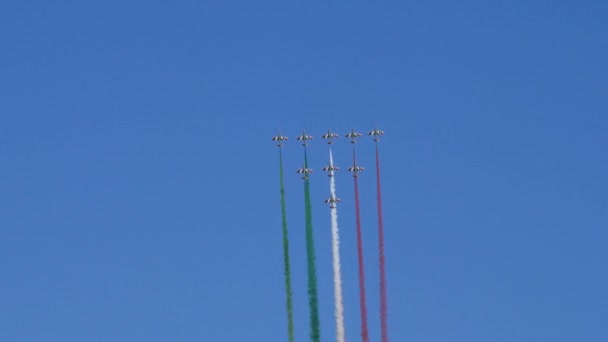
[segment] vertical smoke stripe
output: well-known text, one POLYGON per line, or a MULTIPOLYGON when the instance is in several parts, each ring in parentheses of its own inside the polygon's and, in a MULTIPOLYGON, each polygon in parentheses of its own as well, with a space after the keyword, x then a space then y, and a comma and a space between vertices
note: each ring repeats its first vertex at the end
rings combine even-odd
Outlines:
MULTIPOLYGON (((354 175, 354 189, 355 201, 356 223, 357 246, 358 260, 359 282, 360 311, 361 321, 361 336, 363 342, 369 342, 368 321, 366 300, 365 279, 362 236, 360 208, 358 184, 358 178, 356 172, 354 175)), ((354 147, 353 150, 353 165, 356 165, 356 155, 354 147)))
MULTIPOLYGON (((345 342, 344 315, 341 268, 340 260, 339 237, 338 219, 336 203, 330 203, 332 246, 333 271, 334 273, 334 300, 335 308, 336 330, 336 338, 337 342, 345 342)), ((330 193, 332 198, 337 198, 336 191, 334 171, 330 169, 330 193)), ((330 160, 329 164, 330 168, 333 167, 333 156, 330 148, 329 155, 330 160)))
POLYGON ((286 296, 287 319, 288 329, 288 342, 294 342, 293 306, 292 301, 291 276, 289 250, 288 229, 287 225, 286 208, 283 171, 282 154, 281 149, 279 149, 280 179, 281 208, 282 220, 283 257, 284 265, 285 286, 286 296))
POLYGON ((376 143, 376 172, 377 194, 378 227, 379 241, 379 256, 380 278, 380 309, 381 331, 381 342, 389 342, 388 334, 387 313, 386 275, 385 266, 384 243, 384 233, 381 195, 380 172, 380 167, 378 147, 376 143))
MULTIPOLYGON (((310 194, 310 185, 308 177, 306 177, 304 189, 305 195, 306 233, 306 244, 308 268, 308 289, 310 312, 310 329, 311 327, 310 337, 313 342, 320 342, 320 328, 318 302, 317 280, 316 271, 314 241, 312 219, 312 212, 310 194)), ((308 163, 306 149, 304 152, 304 167, 308 169, 308 163)))

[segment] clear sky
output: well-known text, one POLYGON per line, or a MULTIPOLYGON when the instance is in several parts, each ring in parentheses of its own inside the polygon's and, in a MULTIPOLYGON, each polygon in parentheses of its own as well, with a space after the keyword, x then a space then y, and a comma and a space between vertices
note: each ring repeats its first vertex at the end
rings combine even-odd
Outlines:
MULTIPOLYGON (((65 1, 2 1, 0 11, 0 340, 10 342, 286 341, 277 149, 269 138, 279 129, 291 138, 284 150, 288 217, 292 248, 296 341, 308 341, 303 185, 295 170, 302 165, 302 148, 294 139, 304 128, 317 138, 329 128, 343 135, 352 127, 365 133, 376 123, 387 133, 380 143, 383 172, 390 334, 392 342, 510 342, 607 341, 608 177, 608 6, 606 1, 412 1, 322 2, 286 1, 252 5, 247 1, 65 1)), ((322 200, 329 194, 328 178, 319 171, 328 159, 327 144, 315 139, 309 148, 315 233, 323 342, 334 341, 329 210, 322 200)), ((352 177, 344 171, 350 162, 351 145, 342 137, 334 147, 339 203, 347 341, 359 341, 352 177)), ((377 250, 373 144, 366 136, 359 146, 363 224, 372 341, 379 341, 377 250)))

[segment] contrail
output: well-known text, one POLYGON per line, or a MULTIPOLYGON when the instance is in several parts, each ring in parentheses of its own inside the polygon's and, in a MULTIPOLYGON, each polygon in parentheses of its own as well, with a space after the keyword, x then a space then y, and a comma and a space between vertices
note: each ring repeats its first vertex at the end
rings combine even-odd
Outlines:
POLYGON ((285 286, 286 296, 287 317, 288 329, 288 342, 294 342, 293 306, 292 301, 291 276, 289 250, 288 230, 287 226, 286 209, 284 185, 282 154, 281 149, 279 149, 280 179, 281 208, 282 220, 283 255, 284 263, 285 286))
POLYGON ((379 256, 380 278, 380 308, 381 330, 381 342, 389 342, 388 334, 387 313, 386 275, 385 270, 384 239, 384 235, 382 209, 380 175, 380 167, 378 145, 376 143, 376 172, 377 194, 378 227, 379 241, 379 256))
POLYGON ((331 201, 332 200, 336 201, 337 199, 336 195, 333 159, 332 153, 330 147, 329 156, 329 160, 330 192, 331 196, 330 201, 331 225, 332 243, 333 268, 334 276, 335 311, 336 327, 336 336, 337 342, 345 342, 344 315, 341 269, 339 245, 339 239, 338 220, 336 203, 331 201))
MULTIPOLYGON (((356 215, 356 226, 357 244, 358 260, 359 282, 360 311, 361 321, 361 334, 363 342, 369 342, 368 322, 367 313, 365 282, 365 280, 362 234, 360 212, 359 194, 358 185, 358 174, 355 172, 353 176, 354 180, 355 209, 356 215)), ((356 165, 356 155, 354 147, 353 150, 353 165, 356 165)))
MULTIPOLYGON (((305 175, 305 203, 306 225, 306 244, 308 268, 308 289, 310 312, 310 329, 311 327, 310 337, 313 342, 320 342, 320 328, 318 302, 317 279, 316 274, 315 253, 313 232, 312 219, 312 212, 310 194, 310 185, 308 177, 305 175)), ((308 170, 308 162, 305 148, 304 155, 304 168, 308 170)))

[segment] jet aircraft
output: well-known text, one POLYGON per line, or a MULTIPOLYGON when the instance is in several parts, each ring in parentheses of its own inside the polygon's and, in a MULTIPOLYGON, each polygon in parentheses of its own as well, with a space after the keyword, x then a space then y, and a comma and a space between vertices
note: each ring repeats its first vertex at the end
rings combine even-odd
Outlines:
POLYGON ((330 198, 325 199, 324 202, 326 203, 330 203, 330 208, 335 209, 333 208, 337 208, 335 203, 342 201, 340 199, 334 196, 330 196, 330 198))
POLYGON ((333 143, 332 139, 337 138, 340 136, 336 133, 334 133, 329 130, 328 131, 327 133, 322 135, 323 140, 324 139, 328 139, 328 144, 333 144, 333 143))
POLYGON ((330 172, 333 171, 338 171, 339 169, 339 167, 332 165, 331 166, 327 166, 323 167, 322 171, 330 171, 329 173, 328 176, 331 177, 333 176, 333 172, 330 172))
POLYGON ((353 172, 353 176, 356 177, 358 177, 358 172, 364 171, 364 168, 356 165, 356 164, 349 168, 348 167, 348 171, 353 172))
POLYGON ((312 140, 313 138, 313 136, 309 135, 306 134, 304 130, 303 133, 303 134, 297 137, 298 142, 299 141, 303 141, 302 145, 304 146, 308 146, 307 143, 308 140, 312 140))
POLYGON ((303 167, 299 169, 295 172, 305 175, 301 178, 304 179, 308 179, 308 175, 313 172, 313 169, 303 167))
POLYGON ((352 131, 348 133, 344 136, 351 139, 351 143, 356 143, 356 140, 354 139, 361 137, 362 135, 363 134, 354 131, 354 128, 350 130, 352 131))
POLYGON ((277 147, 281 147, 283 146, 282 142, 288 140, 288 137, 284 136, 281 135, 279 131, 278 134, 279 135, 272 137, 272 141, 278 141, 277 147))
POLYGON ((376 125, 375 127, 374 125, 374 129, 367 134, 374 137, 374 141, 378 142, 379 141, 379 137, 380 135, 384 135, 384 131, 377 129, 376 125))

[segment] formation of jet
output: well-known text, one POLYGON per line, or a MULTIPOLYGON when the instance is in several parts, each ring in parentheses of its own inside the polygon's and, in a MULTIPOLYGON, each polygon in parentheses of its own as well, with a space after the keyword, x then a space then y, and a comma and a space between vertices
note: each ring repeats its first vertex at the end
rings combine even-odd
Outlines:
MULTIPOLYGON (((384 131, 381 130, 374 126, 374 129, 368 132, 368 135, 373 137, 375 142, 378 142, 380 136, 384 135, 384 131)), ((302 146, 308 146, 308 141, 313 139, 313 136, 306 134, 305 129, 301 135, 297 136, 297 140, 302 142, 302 146)), ((328 130, 329 131, 321 136, 323 139, 327 139, 327 144, 333 144, 333 139, 339 138, 339 135, 328 130)), ((361 133, 357 132, 353 129, 344 136, 350 138, 350 142, 354 144, 356 143, 356 139, 361 137, 363 135, 361 133)), ((276 141, 278 147, 283 147, 283 142, 288 141, 288 137, 281 135, 279 131, 277 135, 272 137, 272 141, 276 141)))
POLYGON ((322 171, 327 171, 329 172, 328 176, 331 177, 333 176, 333 172, 331 171, 338 171, 339 169, 338 167, 333 165, 331 165, 323 167, 322 171))
MULTIPOLYGON (((280 130, 277 135, 272 137, 272 141, 277 142, 277 147, 283 147, 283 142, 288 141, 288 137, 281 135, 280 130)), ((374 126, 373 130, 369 131, 368 135, 373 137, 375 142, 378 142, 380 136, 384 135, 384 131, 381 130, 374 126)), ((301 135, 296 138, 298 141, 302 141, 302 146, 308 146, 308 141, 313 139, 313 136, 306 134, 305 129, 301 135)), ((328 130, 328 132, 322 135, 322 139, 328 139, 327 144, 333 144, 333 139, 339 138, 339 135, 328 130)), ((302 167, 295 172, 303 175, 301 178, 307 180, 309 176, 314 170, 310 168, 302 167)), ((356 144, 356 139, 362 136, 362 134, 357 132, 353 129, 344 136, 351 139, 351 143, 356 144)), ((364 171, 363 167, 354 164, 353 166, 348 168, 348 172, 353 172, 353 177, 358 177, 359 172, 364 171)), ((332 165, 324 166, 322 170, 328 172, 328 176, 332 177, 334 172, 340 169, 336 166, 332 165)), ((335 208, 334 203, 339 202, 340 199, 332 197, 324 201, 331 204, 330 208, 335 208)))
POLYGON ((313 169, 303 167, 299 169, 298 168, 296 172, 303 175, 302 179, 308 179, 308 175, 313 172, 313 169))
POLYGON ((378 142, 379 141, 379 137, 380 135, 384 135, 384 131, 377 129, 376 125, 375 127, 374 125, 374 129, 367 134, 374 137, 374 141, 378 142))
POLYGON ((340 137, 339 136, 337 133, 330 132, 332 131, 330 130, 329 129, 327 133, 322 135, 323 140, 324 139, 328 139, 328 144, 333 144, 332 138, 333 139, 340 137))
POLYGON ((278 141, 277 147, 281 147, 283 146, 282 142, 288 140, 288 137, 280 135, 280 131, 279 131, 277 136, 272 137, 272 141, 278 141))
POLYGON ((307 135, 305 131, 302 132, 304 133, 296 138, 296 139, 303 142, 302 144, 303 146, 307 146, 307 141, 313 139, 313 136, 309 135, 307 135))
POLYGON ((348 133, 344 136, 351 139, 351 143, 356 143, 356 140, 354 139, 361 137, 362 135, 363 134, 354 131, 354 128, 350 130, 352 131, 348 133))
POLYGON ((326 203, 328 203, 330 204, 330 208, 334 209, 335 207, 336 209, 336 203, 341 201, 340 199, 334 196, 331 196, 323 201, 326 203))

